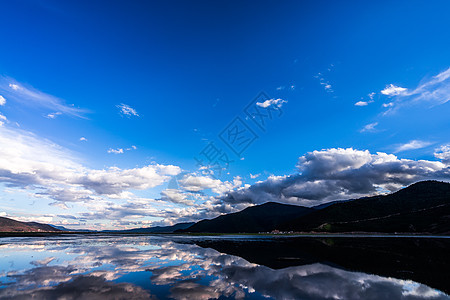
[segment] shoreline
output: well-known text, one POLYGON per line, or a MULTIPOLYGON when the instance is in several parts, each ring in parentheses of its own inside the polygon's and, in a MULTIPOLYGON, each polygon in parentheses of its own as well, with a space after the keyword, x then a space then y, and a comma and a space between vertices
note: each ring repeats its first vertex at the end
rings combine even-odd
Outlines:
POLYGON ((62 232, 0 232, 0 238, 7 237, 48 237, 70 235, 103 236, 109 236, 113 235, 120 236, 149 236, 186 237, 210 237, 219 238, 258 237, 262 238, 266 237, 271 238, 290 238, 313 237, 353 238, 441 238, 445 239, 450 238, 450 235, 429 234, 391 233, 372 233, 368 232, 342 233, 288 233, 284 234, 260 233, 146 233, 124 232, 85 232, 66 231, 62 232))

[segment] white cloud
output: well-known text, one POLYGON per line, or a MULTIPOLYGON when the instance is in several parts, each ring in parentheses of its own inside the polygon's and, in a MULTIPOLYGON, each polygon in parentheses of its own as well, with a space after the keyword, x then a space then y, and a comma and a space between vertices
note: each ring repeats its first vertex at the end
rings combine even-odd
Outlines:
POLYGON ((20 89, 20 86, 16 84, 10 83, 8 86, 12 89, 16 91, 20 89))
POLYGON ((274 106, 278 108, 281 108, 284 103, 288 103, 287 102, 286 100, 278 99, 269 99, 262 102, 256 102, 256 105, 263 108, 266 108, 270 106, 274 106))
MULTIPOLYGON (((378 152, 374 155, 367 150, 333 148, 324 150, 309 152, 299 158, 298 165, 299 173, 288 176, 272 176, 263 181, 246 188, 242 188, 227 194, 222 200, 227 203, 263 203, 269 201, 274 201, 311 206, 324 202, 340 199, 349 199, 378 194, 382 191, 395 191, 406 185, 425 179, 450 180, 450 166, 447 161, 435 161, 400 159, 395 155, 378 152)), ((443 148, 443 151, 437 152, 436 157, 448 158, 448 148, 443 148)))
POLYGON ((113 167, 102 169, 89 169, 76 160, 77 155, 47 140, 41 138, 31 133, 18 129, 11 130, 5 127, 0 127, 0 181, 11 187, 32 189, 37 188, 40 196, 46 195, 55 200, 64 202, 71 197, 84 201, 89 197, 99 196, 116 197, 122 197, 123 193, 132 190, 146 190, 162 184, 182 171, 178 166, 154 164, 132 169, 124 169, 113 167))
POLYGON ((370 93, 369 92, 368 96, 370 100, 373 100, 376 93, 374 92, 370 93))
POLYGON ((385 108, 392 107, 394 106, 394 103, 392 102, 388 102, 390 103, 384 103, 381 105, 385 108))
POLYGON ((371 123, 364 126, 360 131, 361 132, 372 132, 376 131, 376 128, 375 128, 378 124, 378 122, 373 122, 375 123, 371 123))
POLYGON ((57 112, 53 113, 50 113, 46 115, 46 118, 54 119, 58 116, 62 114, 61 112, 57 112))
POLYGON ((117 148, 115 149, 111 148, 107 151, 108 153, 119 154, 123 154, 125 150, 126 151, 130 151, 138 149, 137 148, 136 146, 132 145, 131 147, 123 149, 124 148, 117 148))
POLYGON ((250 174, 250 178, 253 179, 255 179, 261 175, 260 173, 258 174, 250 174))
POLYGON ((395 153, 405 151, 419 149, 426 147, 432 144, 432 143, 425 141, 415 140, 413 140, 409 142, 398 146, 395 151, 395 153))
POLYGON ((123 154, 124 152, 122 148, 113 149, 111 148, 106 152, 114 154, 123 154))
POLYGON ((413 89, 408 89, 396 86, 392 84, 388 85, 381 93, 388 96, 393 97, 395 101, 382 106, 389 107, 388 112, 394 112, 394 104, 397 109, 402 106, 416 105, 422 103, 428 104, 432 106, 441 105, 450 101, 450 67, 448 69, 430 78, 423 79, 417 87, 413 89))
POLYGON ((121 103, 120 105, 116 105, 117 109, 118 107, 120 111, 120 114, 128 117, 133 116, 139 117, 139 115, 136 110, 128 105, 121 103))
POLYGON ((388 85, 387 84, 386 88, 381 91, 382 94, 384 95, 391 96, 406 95, 407 93, 407 89, 405 88, 396 86, 392 84, 388 85))
POLYGON ((14 79, 0 76, 0 90, 9 100, 13 100, 22 104, 39 108, 43 108, 69 115, 76 117, 84 118, 84 115, 87 111, 83 109, 77 108, 72 105, 66 104, 64 100, 36 89, 32 87, 17 83, 14 79))
POLYGON ((233 182, 223 181, 206 176, 198 176, 194 174, 188 174, 178 181, 183 189, 193 192, 197 192, 202 191, 207 189, 211 189, 214 193, 218 194, 222 194, 238 187, 242 185, 242 181, 241 181, 240 177, 235 177, 233 182))
POLYGON ((1 112, 0 114, 0 126, 3 126, 5 122, 6 122, 8 121, 6 117, 7 116, 4 116, 1 112))
POLYGON ((81 141, 88 141, 87 138, 83 137, 82 137, 78 140, 81 141))
MULTIPOLYGON (((330 83, 327 81, 322 73, 318 73, 314 78, 317 78, 319 81, 320 85, 322 85, 327 92, 332 93, 334 92, 330 83)), ((331 71, 331 68, 327 70, 330 71, 331 71)))
POLYGON ((182 204, 191 206, 194 205, 194 201, 190 199, 188 199, 189 193, 186 193, 178 189, 167 189, 161 192, 162 199, 163 201, 167 201, 178 204, 182 204))
POLYGON ((368 104, 368 102, 363 101, 359 101, 354 104, 356 106, 367 106, 368 104))
POLYGON ((448 145, 443 145, 436 149, 435 150, 435 154, 434 152, 435 157, 441 160, 445 163, 450 164, 450 144, 446 144, 448 145))
POLYGON ((2 106, 6 104, 6 100, 1 94, 0 96, 0 106, 2 106))

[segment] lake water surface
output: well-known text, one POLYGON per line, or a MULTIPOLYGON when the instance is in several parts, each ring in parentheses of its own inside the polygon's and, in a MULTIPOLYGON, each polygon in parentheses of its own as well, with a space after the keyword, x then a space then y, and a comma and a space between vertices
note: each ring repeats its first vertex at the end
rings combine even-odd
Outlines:
POLYGON ((0 299, 236 299, 449 299, 449 259, 450 239, 406 238, 293 237, 289 238, 279 238, 251 236, 217 237, 88 235, 68 235, 48 237, 10 237, 0 238, 0 299))

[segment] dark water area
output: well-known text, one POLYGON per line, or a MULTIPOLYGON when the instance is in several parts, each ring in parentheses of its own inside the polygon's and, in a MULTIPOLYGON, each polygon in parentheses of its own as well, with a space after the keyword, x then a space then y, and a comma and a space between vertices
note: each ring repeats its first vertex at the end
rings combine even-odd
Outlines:
POLYGON ((352 237, 264 237, 258 236, 210 237, 166 236, 96 236, 73 235, 67 236, 33 237, 0 237, 0 299, 449 299, 450 285, 450 260, 449 256, 450 242, 449 238, 352 237))

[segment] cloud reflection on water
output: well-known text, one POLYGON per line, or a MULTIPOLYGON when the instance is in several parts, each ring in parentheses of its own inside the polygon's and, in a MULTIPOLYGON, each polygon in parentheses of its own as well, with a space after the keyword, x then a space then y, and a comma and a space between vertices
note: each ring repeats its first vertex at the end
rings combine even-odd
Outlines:
POLYGON ((151 298, 198 299, 216 299, 220 297, 245 298, 251 296, 255 298, 300 299, 450 299, 450 297, 432 288, 412 281, 389 278, 357 272, 351 272, 318 263, 274 270, 268 267, 251 263, 240 257, 221 253, 215 250, 194 245, 177 243, 162 237, 74 237, 52 238, 44 240, 36 238, 7 238, 0 240, 0 298, 25 299, 58 299, 147 299, 151 298))

